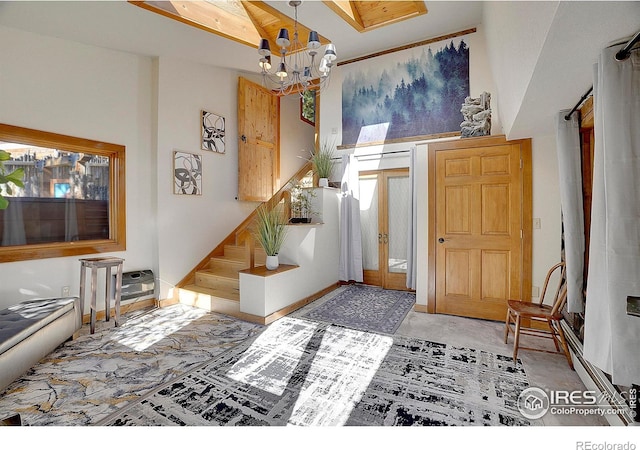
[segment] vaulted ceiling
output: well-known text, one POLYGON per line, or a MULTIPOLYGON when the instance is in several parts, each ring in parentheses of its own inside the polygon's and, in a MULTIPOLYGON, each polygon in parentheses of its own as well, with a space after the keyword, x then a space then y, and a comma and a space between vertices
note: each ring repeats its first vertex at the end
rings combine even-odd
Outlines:
MULTIPOLYGON (((129 1, 0 1, 0 25, 96 46, 150 56, 170 56, 196 62, 250 72, 257 72, 257 47, 262 33, 247 26, 246 44, 204 29, 221 25, 185 24, 186 19, 180 20, 168 16, 171 10, 200 9, 201 20, 216 21, 201 10, 208 1, 171 2, 172 7, 166 7, 166 14, 155 14, 129 1)), ((477 26, 482 20, 482 1, 428 1, 424 2, 336 1, 333 6, 319 0, 306 0, 298 7, 298 20, 308 29, 313 29, 337 46, 338 62, 452 33, 477 26), (347 9, 350 4, 353 18, 348 21, 344 16, 346 12, 338 14, 333 8, 347 9), (397 8, 409 5, 417 12, 393 12, 397 8), (407 15, 402 21, 400 15, 407 15), (359 31, 358 26, 367 30, 359 31)), ((262 11, 289 25, 293 22, 294 10, 286 1, 244 2, 232 2, 225 12, 219 11, 218 23, 222 23, 233 11, 232 4, 249 3, 253 15, 262 11)), ((274 39, 281 24, 261 25, 263 33, 274 39)), ((169 2, 149 2, 150 7, 169 2)), ((307 40, 304 34, 300 40, 307 40)))
MULTIPOLYGON (((271 48, 277 48, 275 38, 281 28, 293 30, 297 15, 293 6, 301 6, 303 1, 291 1, 287 3, 292 7, 293 18, 263 1, 229 0, 187 1, 182 0, 160 1, 130 1, 132 4, 164 16, 255 48, 262 38, 270 40, 271 48)), ((377 1, 373 2, 355 1, 336 1, 324 0, 324 4, 358 32, 364 32, 406 20, 427 13, 427 8, 424 1, 377 1)), ((310 30, 302 23, 297 24, 301 41, 308 35, 310 30)), ((330 41, 321 35, 320 41, 323 45, 330 41)))
MULTIPOLYGON (((298 7, 299 22, 314 30, 336 45, 339 62, 476 27, 483 30, 487 47, 474 55, 476 64, 490 64, 505 131, 515 138, 553 132, 552 114, 561 109, 572 107, 590 85, 593 65, 600 49, 617 39, 637 33, 640 1, 578 1, 424 1, 426 12, 409 14, 402 21, 380 4, 402 2, 306 0, 298 7), (366 11, 377 11, 378 20, 387 18, 387 23, 377 23, 366 11)), ((173 57, 192 62, 227 68, 247 73, 259 73, 256 34, 246 40, 256 44, 242 43, 159 14, 152 13, 129 2, 121 1, 0 1, 0 26, 53 37, 88 45, 153 57, 173 57)), ((265 4, 278 17, 291 24, 293 10, 287 1, 251 2, 265 4)), ((185 2, 189 8, 206 1, 201 1, 185 2)), ((471 87, 479 91, 485 89, 485 84, 471 87)), ((269 30, 270 38, 277 33, 269 30)))

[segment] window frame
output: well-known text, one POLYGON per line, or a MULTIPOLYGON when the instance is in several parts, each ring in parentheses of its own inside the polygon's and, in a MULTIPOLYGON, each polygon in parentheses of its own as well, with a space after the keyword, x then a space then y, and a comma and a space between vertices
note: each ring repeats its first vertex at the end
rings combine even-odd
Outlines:
POLYGON ((0 246, 0 262, 10 262, 110 252, 126 250, 126 201, 125 178, 125 146, 26 128, 0 123, 0 141, 11 142, 47 148, 54 148, 65 151, 77 153, 87 153, 109 158, 109 239, 104 239, 9 246, 5 247, 0 246))

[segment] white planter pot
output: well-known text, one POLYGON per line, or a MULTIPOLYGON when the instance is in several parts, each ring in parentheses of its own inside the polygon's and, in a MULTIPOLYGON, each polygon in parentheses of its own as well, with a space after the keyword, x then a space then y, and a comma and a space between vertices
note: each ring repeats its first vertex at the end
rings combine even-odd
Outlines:
POLYGON ((318 183, 319 187, 328 187, 329 185, 328 178, 319 178, 319 179, 318 183))
POLYGON ((266 268, 269 270, 274 270, 278 268, 279 266, 279 262, 278 257, 277 255, 271 256, 268 255, 266 258, 266 268))

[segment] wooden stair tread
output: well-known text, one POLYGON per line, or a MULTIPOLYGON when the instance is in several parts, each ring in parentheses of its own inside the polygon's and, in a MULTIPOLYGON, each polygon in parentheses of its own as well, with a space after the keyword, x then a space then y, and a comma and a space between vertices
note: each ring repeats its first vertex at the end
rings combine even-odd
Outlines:
POLYGON ((237 269, 229 268, 217 268, 215 269, 208 269, 198 270, 196 274, 201 275, 227 279, 234 280, 239 280, 239 272, 237 269))
POLYGON ((240 294, 238 290, 220 289, 206 288, 208 287, 201 286, 194 284, 190 284, 185 286, 181 289, 192 291, 207 295, 236 302, 240 302, 240 294))

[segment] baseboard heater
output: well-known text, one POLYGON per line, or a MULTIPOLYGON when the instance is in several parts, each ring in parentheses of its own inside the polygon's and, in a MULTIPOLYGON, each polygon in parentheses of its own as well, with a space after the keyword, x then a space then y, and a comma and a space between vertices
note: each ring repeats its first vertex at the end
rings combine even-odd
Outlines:
POLYGON ((569 325, 564 321, 560 322, 565 333, 574 361, 574 365, 578 374, 588 389, 597 389, 609 403, 606 407, 615 408, 618 412, 616 416, 604 416, 611 425, 636 425, 630 408, 627 402, 603 372, 584 358, 583 353, 583 345, 569 325))
MULTIPOLYGON (((155 278, 153 272, 150 270, 142 270, 138 271, 125 272, 122 274, 121 295, 121 299, 122 301, 139 298, 145 296, 153 295, 155 291, 155 278)), ((112 277, 112 292, 115 292, 115 274, 112 277)))

